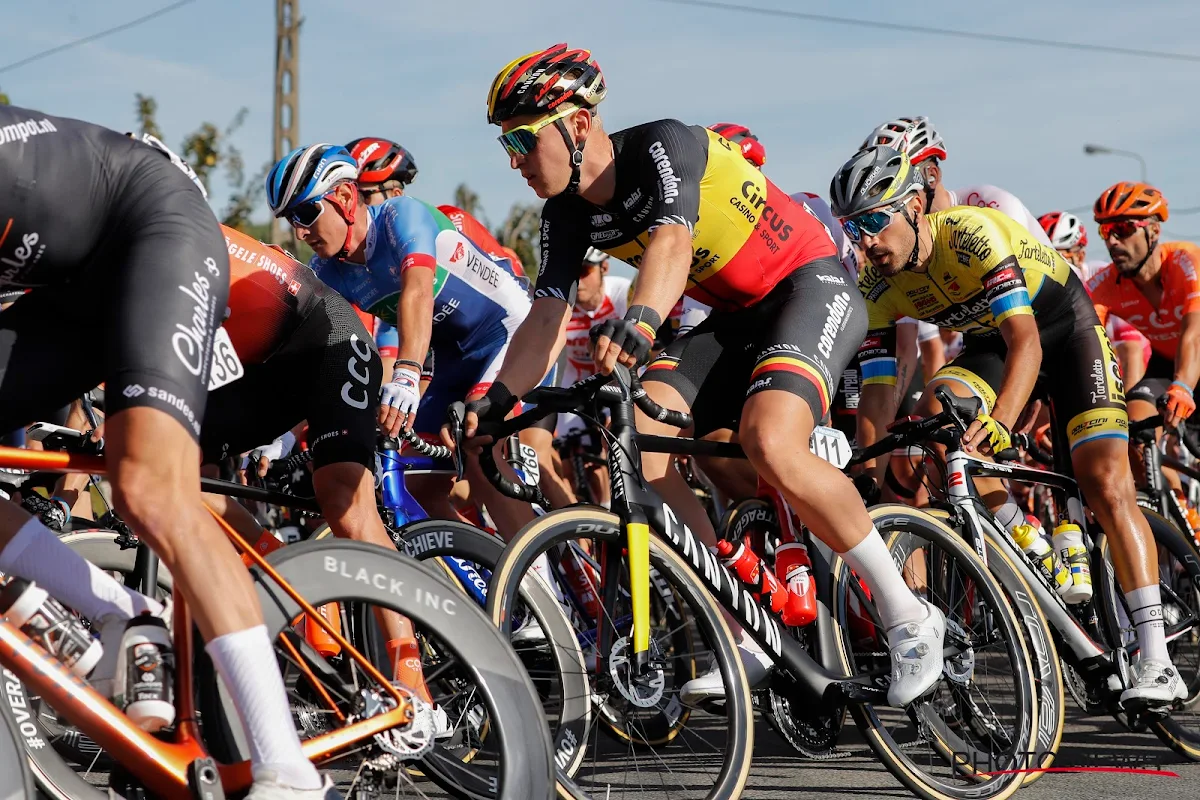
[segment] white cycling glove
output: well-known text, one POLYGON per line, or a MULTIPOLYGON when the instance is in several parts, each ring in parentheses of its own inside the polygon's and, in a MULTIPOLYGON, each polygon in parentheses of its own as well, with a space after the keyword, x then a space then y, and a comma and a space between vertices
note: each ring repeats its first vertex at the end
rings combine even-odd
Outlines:
POLYGON ((397 408, 402 417, 417 410, 420 400, 420 392, 419 388, 420 374, 412 369, 404 367, 399 367, 394 370, 391 381, 381 387, 381 405, 397 408))

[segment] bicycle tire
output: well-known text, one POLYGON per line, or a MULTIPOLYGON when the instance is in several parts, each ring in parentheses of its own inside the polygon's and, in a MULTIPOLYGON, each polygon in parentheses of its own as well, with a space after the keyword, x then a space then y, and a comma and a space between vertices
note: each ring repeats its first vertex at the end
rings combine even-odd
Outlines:
POLYGON ((34 783, 24 744, 9 710, 0 703, 0 800, 24 800, 34 796, 34 783))
MULTIPOLYGON (((21 716, 20 727, 35 785, 41 794, 54 800, 83 800, 87 798, 105 798, 108 794, 87 781, 68 760, 74 756, 76 763, 86 766, 92 762, 87 753, 94 753, 93 748, 65 747, 60 740, 67 729, 50 720, 41 710, 40 698, 30 695, 26 687, 11 673, 5 671, 6 695, 8 710, 21 716)), ((119 534, 113 531, 92 529, 65 534, 60 537, 63 542, 102 570, 128 572, 133 571, 136 549, 121 549, 114 541, 119 534)), ((158 576, 159 587, 169 592, 174 584, 168 571, 160 565, 158 576)))
MULTIPOLYGON (((1014 685, 1020 710, 1020 729, 1015 731, 1015 754, 1029 753, 1029 744, 1034 741, 1038 720, 1037 697, 1029 652, 1016 614, 1006 600, 1004 591, 975 553, 956 533, 934 517, 907 506, 897 505, 878 505, 869 511, 890 549, 909 532, 915 533, 953 556, 957 562, 970 565, 971 577, 1000 626, 1000 640, 1016 651, 1012 662, 1016 670, 1014 685)), ((1005 800, 1023 785, 1025 772, 1014 772, 1006 765, 1003 773, 988 779, 976 767, 982 760, 953 758, 957 748, 949 742, 948 731, 930 726, 935 748, 948 762, 953 761, 956 772, 978 780, 967 787, 948 784, 923 772, 887 734, 873 706, 866 704, 851 704, 850 711, 865 739, 885 767, 912 793, 927 800, 1005 800)), ((850 634, 848 607, 850 570, 842 559, 836 558, 832 567, 835 594, 833 616, 838 631, 836 653, 842 670, 848 675, 855 672, 848 641, 850 634)))
MULTIPOLYGON (((437 632, 438 639, 456 655, 488 706, 502 762, 501 785, 487 796, 511 800, 550 796, 554 782, 553 760, 541 703, 519 659, 482 610, 472 603, 461 602, 458 590, 430 568, 409 558, 373 545, 341 540, 300 543, 275 551, 267 560, 292 588, 313 605, 352 600, 393 610, 411 618, 418 628, 437 632)), ((253 568, 257 592, 272 642, 300 613, 299 607, 269 579, 253 568)), ((436 751, 418 764, 436 783, 450 765, 434 768, 428 761, 436 751)), ((459 794, 462 787, 441 785, 459 794)))
MULTIPOLYGON (((659 542, 656 533, 650 538, 651 564, 698 615, 693 620, 712 646, 726 686, 726 714, 730 729, 721 770, 707 798, 732 798, 741 796, 748 778, 752 759, 753 713, 745 672, 720 606, 694 577, 688 564, 667 546, 659 542)), ((620 545, 625 535, 618 516, 598 507, 574 507, 550 512, 524 527, 509 544, 492 577, 488 602, 488 611, 494 623, 503 631, 511 630, 511 613, 519 584, 515 579, 526 574, 538 556, 555 545, 576 539, 593 539, 620 545)), ((584 800, 590 796, 572 780, 559 773, 557 786, 559 797, 569 800, 584 800)))
MULTIPOLYGON (((1166 549, 1183 565, 1194 591, 1200 586, 1200 554, 1193 541, 1168 520, 1153 510, 1142 508, 1142 512, 1149 524, 1157 545, 1166 549)), ((1200 761, 1200 729, 1186 727, 1171 715, 1149 719, 1149 727, 1167 747, 1184 758, 1194 762, 1200 761)), ((1108 580, 1100 581, 1103 602, 1116 604, 1119 600, 1110 590, 1120 591, 1114 573, 1111 578, 1111 588, 1108 580)), ((1108 538, 1104 537, 1099 548, 1104 557, 1106 570, 1112 570, 1108 538)), ((1114 641, 1120 641, 1120 632, 1114 632, 1114 641)))
MULTIPOLYGON (((552 646, 552 654, 562 688, 563 704, 558 726, 554 728, 551 737, 557 768, 569 775, 574 775, 585 755, 585 749, 578 744, 586 741, 586 734, 590 725, 592 704, 583 655, 573 628, 552 591, 542 580, 528 580, 521 584, 521 599, 546 633, 546 642, 552 646)), ((485 532, 463 522, 431 519, 412 522, 401 527, 393 534, 406 554, 421 561, 449 556, 461 558, 481 565, 494 572, 505 549, 504 542, 485 532)))
MULTIPOLYGON (((1051 627, 1025 578, 1012 561, 1007 552, 990 541, 991 536, 988 530, 988 567, 1000 583, 1013 609, 1017 611, 1026 640, 1036 683, 1038 688, 1038 722, 1036 742, 1029 767, 1035 770, 1025 778, 1023 785, 1027 787, 1045 775, 1044 770, 1052 766, 1064 733, 1066 695, 1063 671, 1051 627)), ((937 519, 948 517, 944 512, 928 511, 931 516, 937 519)))

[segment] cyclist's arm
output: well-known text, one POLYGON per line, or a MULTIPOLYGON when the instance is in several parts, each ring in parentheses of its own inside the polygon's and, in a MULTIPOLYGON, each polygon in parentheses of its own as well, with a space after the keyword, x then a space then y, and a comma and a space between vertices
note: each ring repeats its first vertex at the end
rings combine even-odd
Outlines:
POLYGON ((536 387, 554 364, 565 343, 567 326, 572 306, 552 296, 543 296, 535 298, 525 319, 513 334, 503 363, 497 375, 496 382, 503 383, 514 396, 519 397, 536 387))
POLYGON ((435 269, 422 267, 404 269, 401 275, 401 292, 397 307, 396 327, 399 337, 396 363, 410 362, 407 366, 411 369, 411 363, 422 364, 429 350, 434 310, 434 288, 435 269))
POLYGON ((1194 312, 1184 315, 1178 349, 1176 354, 1174 380, 1188 387, 1195 387, 1200 377, 1200 312, 1194 312))
POLYGON ((933 328, 933 335, 922 339, 919 323, 918 328, 918 344, 920 351, 924 383, 928 383, 933 377, 946 363, 945 348, 940 336, 940 332, 937 328, 933 328))
POLYGON ((437 270, 436 239, 439 228, 426 206, 409 198, 402 198, 394 205, 388 205, 378 218, 397 263, 400 276, 400 295, 397 305, 397 319, 395 323, 399 338, 397 360, 422 364, 428 352, 432 334, 433 316, 433 288, 437 270))
POLYGON ((684 292, 692 258, 691 228, 683 224, 665 224, 657 226, 652 232, 639 269, 639 279, 634 289, 630 306, 645 305, 658 313, 660 320, 666 320, 684 292))
POLYGON ((916 321, 909 318, 899 320, 896 326, 896 366, 897 372, 895 388, 896 403, 899 404, 907 391, 917 366, 918 347, 917 342, 917 326, 916 321))
MULTIPOLYGON (((896 351, 896 326, 892 323, 883 323, 886 327, 874 328, 868 332, 859 350, 858 359, 862 376, 857 421, 856 439, 859 447, 866 447, 875 443, 886 434, 886 426, 894 419, 897 407, 896 389, 898 374, 896 351)), ((881 482, 887 462, 887 455, 864 463, 864 467, 881 482)), ((877 322, 871 313, 877 311, 869 300, 868 310, 869 320, 877 322)))
POLYGON ((991 415, 1011 429, 1032 393, 1042 361, 1042 350, 1037 324, 1033 316, 1024 314, 1011 317, 1000 324, 1001 332, 1007 347, 1003 377, 991 415))

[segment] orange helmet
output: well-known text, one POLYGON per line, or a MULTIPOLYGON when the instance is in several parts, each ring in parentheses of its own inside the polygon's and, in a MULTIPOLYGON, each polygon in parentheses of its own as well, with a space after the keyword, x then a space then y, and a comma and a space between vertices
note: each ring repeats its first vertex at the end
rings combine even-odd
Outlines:
POLYGON ((1168 205, 1166 199, 1159 190, 1143 182, 1120 182, 1105 190, 1096 201, 1094 207, 1094 219, 1098 222, 1120 218, 1140 218, 1157 217, 1159 221, 1166 221, 1168 217, 1168 205))

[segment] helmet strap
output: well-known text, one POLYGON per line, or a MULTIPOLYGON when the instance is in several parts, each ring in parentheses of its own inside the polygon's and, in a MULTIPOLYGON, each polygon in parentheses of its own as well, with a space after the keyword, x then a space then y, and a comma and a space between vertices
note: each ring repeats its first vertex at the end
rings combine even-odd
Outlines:
POLYGON ((1143 229, 1147 243, 1147 253, 1138 264, 1136 269, 1130 275, 1135 276, 1139 274, 1156 249, 1157 245, 1157 239, 1152 239, 1148 226, 1143 229))
MULTIPOLYGON (((336 254, 336 258, 343 259, 348 258, 350 251, 350 245, 356 214, 357 206, 356 202, 347 207, 335 199, 333 199, 332 192, 324 197, 326 198, 347 224, 347 231, 343 246, 340 251, 336 254)), ((357 186, 355 186, 355 196, 357 199, 357 186)))
POLYGON ((911 270, 916 267, 919 257, 919 227, 916 214, 910 215, 906 207, 904 214, 905 218, 911 226, 914 234, 914 244, 908 260, 906 269, 911 270))
POLYGON ((569 182, 565 190, 567 194, 577 194, 581 178, 581 166, 583 162, 583 149, 587 139, 576 144, 562 120, 555 120, 555 126, 559 131, 571 154, 572 174, 569 182))

